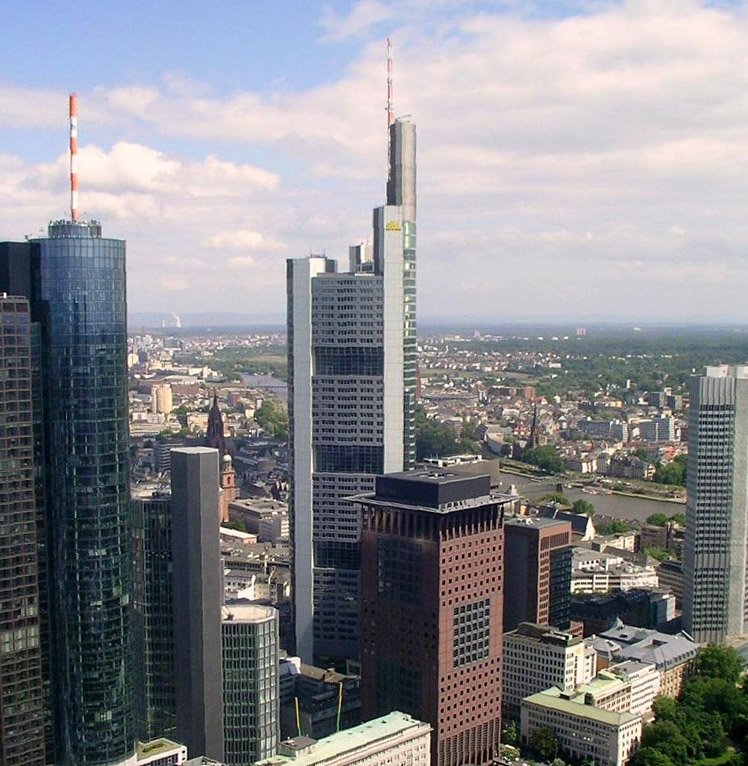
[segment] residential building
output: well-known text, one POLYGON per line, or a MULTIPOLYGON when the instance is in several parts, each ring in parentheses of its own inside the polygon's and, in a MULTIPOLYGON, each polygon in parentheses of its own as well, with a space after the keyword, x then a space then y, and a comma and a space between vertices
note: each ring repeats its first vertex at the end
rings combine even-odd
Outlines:
POLYGON ((186 745, 191 756, 204 755, 217 760, 224 760, 221 608, 223 599, 218 517, 219 501, 219 451, 205 447, 186 447, 171 450, 171 512, 173 608, 177 740, 186 745))
POLYGON ((227 766, 248 766, 275 754, 279 736, 278 641, 278 611, 272 607, 238 601, 227 603, 223 610, 222 628, 223 670, 224 761, 227 766))
POLYGON ((596 653, 591 643, 564 631, 545 625, 521 623, 516 630, 504 633, 503 646, 502 712, 510 717, 519 718, 521 699, 553 686, 567 692, 572 692, 580 685, 589 683, 594 677, 596 653))
POLYGON ((284 741, 279 746, 277 755, 259 762, 254 766, 391 766, 395 764, 407 764, 411 766, 427 766, 431 763, 430 742, 431 726, 398 711, 393 711, 387 715, 367 722, 353 728, 333 734, 319 741, 303 736, 284 741))
POLYGON ((535 730, 542 727, 552 727, 559 747, 559 755, 578 759, 591 758, 597 766, 625 766, 638 748, 641 737, 642 724, 641 717, 627 712, 613 712, 590 705, 554 687, 526 698, 522 702, 520 733, 522 742, 528 745, 535 730))
POLYGON ((173 407, 173 403, 172 390, 170 384, 156 384, 151 387, 152 407, 152 411, 156 413, 171 414, 173 407))
POLYGON ((506 518, 504 526, 505 544, 505 568, 516 575, 505 579, 503 626, 505 632, 513 630, 522 622, 526 622, 549 625, 552 613, 559 627, 568 627, 569 618, 571 568, 570 549, 572 530, 569 521, 524 516, 506 518))
POLYGON ((649 420, 643 420, 638 422, 640 437, 643 441, 652 443, 669 442, 675 441, 676 436, 675 427, 675 418, 668 415, 658 415, 649 420))
POLYGON ((0 748, 0 765, 22 764, 26 766, 43 766, 47 763, 45 748, 45 715, 46 701, 42 670, 41 628, 40 623, 38 521, 35 486, 36 467, 32 407, 32 331, 29 301, 24 297, 9 297, 4 292, 0 298, 0 369, 2 373, 0 400, 3 415, 0 427, 0 514, 4 522, 0 527, 0 606, 0 748))
POLYGON ((349 253, 352 271, 338 274, 334 260, 318 255, 287 261, 290 455, 291 494, 290 500, 296 652, 308 664, 315 658, 354 658, 359 656, 360 518, 349 497, 374 490, 375 475, 412 468, 415 460, 415 391, 416 369, 415 308, 415 125, 400 119, 390 127, 390 173, 386 205, 374 210, 372 247, 354 246, 349 253))
POLYGON ((146 742, 176 735, 176 699, 174 671, 174 654, 172 564, 171 498, 168 493, 155 492, 143 497, 136 497, 131 500, 133 527, 133 627, 135 654, 139 661, 135 665, 135 700, 136 728, 139 741, 146 742))
POLYGON ((683 620, 685 630, 698 643, 721 642, 727 637, 747 633, 748 595, 746 591, 746 573, 748 569, 748 366, 706 367, 706 375, 692 379, 688 431, 689 448, 687 474, 686 532, 683 562, 684 583, 683 620))
POLYGON ((433 725, 432 760, 433 766, 456 766, 463 763, 487 764, 499 753, 500 721, 504 551, 503 505, 514 500, 513 496, 492 494, 489 475, 472 477, 425 470, 378 476, 373 493, 357 497, 363 511, 362 550, 362 651, 363 716, 367 719, 397 708, 433 725))

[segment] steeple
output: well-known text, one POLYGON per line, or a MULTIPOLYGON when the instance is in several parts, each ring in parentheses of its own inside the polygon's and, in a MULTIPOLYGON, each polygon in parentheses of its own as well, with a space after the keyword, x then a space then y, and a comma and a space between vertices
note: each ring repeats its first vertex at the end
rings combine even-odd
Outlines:
POLYGON ((212 407, 209 412, 206 436, 206 446, 219 450, 221 460, 227 453, 227 451, 224 434, 224 425, 220 409, 218 403, 217 390, 214 388, 214 395, 212 407))

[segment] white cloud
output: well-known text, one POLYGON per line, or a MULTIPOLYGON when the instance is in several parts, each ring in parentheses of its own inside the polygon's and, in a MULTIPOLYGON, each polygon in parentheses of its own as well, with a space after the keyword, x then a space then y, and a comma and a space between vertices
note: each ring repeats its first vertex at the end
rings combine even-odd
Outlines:
MULTIPOLYGON (((302 90, 218 94, 186 75, 167 75, 158 83, 128 84, 81 94, 81 126, 111 139, 82 144, 82 206, 103 218, 107 229, 130 240, 131 300, 137 309, 159 304, 159 282, 147 276, 169 252, 177 259, 164 267, 171 285, 183 285, 169 310, 219 310, 224 303, 259 311, 283 311, 284 258, 323 250, 345 262, 347 244, 368 236, 371 207, 382 202, 385 176, 385 45, 380 36, 385 20, 396 42, 395 99, 398 110, 412 113, 419 129, 419 311, 424 315, 471 313, 504 318, 537 318, 581 311, 602 316, 706 316, 743 311, 742 285, 748 282, 748 223, 743 212, 748 194, 748 36, 747 8, 720 9, 692 0, 641 0, 589 4, 584 13, 551 19, 533 13, 531 3, 500 3, 480 12, 473 2, 360 2, 343 15, 328 11, 321 20, 327 40, 357 40, 359 53, 337 80, 302 90), (244 270, 252 277, 241 285, 235 277, 244 270)), ((65 208, 67 158, 44 164, 25 161, 12 151, 0 157, 0 196, 5 212, 2 236, 17 237, 65 208)), ((0 85, 0 125, 58 126, 65 99, 44 90, 30 91, 8 82, 0 85)))
POLYGON ((360 38, 374 26, 392 18, 394 14, 393 10, 383 3, 376 0, 365 0, 356 3, 348 14, 338 14, 328 6, 325 10, 320 23, 325 31, 324 40, 328 42, 340 42, 352 38, 360 38))

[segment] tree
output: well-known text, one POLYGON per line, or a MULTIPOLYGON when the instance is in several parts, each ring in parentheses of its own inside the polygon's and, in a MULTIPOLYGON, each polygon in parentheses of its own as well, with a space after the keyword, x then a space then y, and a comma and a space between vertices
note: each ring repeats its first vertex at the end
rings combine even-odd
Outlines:
POLYGON ((670 757, 664 754, 654 747, 643 747, 629 760, 629 766, 676 766, 670 757))
POLYGON ((550 761, 556 758, 558 753, 558 746, 555 729, 549 726, 542 726, 535 729, 531 734, 529 738, 529 745, 542 760, 546 761, 550 761))
POLYGON ((667 526, 668 521, 668 517, 663 513, 653 513, 646 519, 647 523, 653 526, 662 527, 667 526))
POLYGON ((668 550, 658 547, 653 546, 645 548, 644 553, 648 556, 652 557, 658 561, 664 561, 670 558, 670 553, 668 550))
POLYGON ((684 460, 678 459, 685 456, 680 456, 669 463, 657 463, 655 470, 654 481, 663 484, 685 486, 686 480, 686 466, 684 460))
POLYGON ((526 449, 523 456, 523 461, 535 465, 549 473, 562 473, 565 469, 564 464, 553 445, 545 445, 537 448, 526 449))
POLYGON ((556 503, 560 505, 569 505, 569 501, 567 497, 562 493, 558 492, 551 492, 544 495, 539 499, 540 501, 556 503))
POLYGON ((519 733, 517 723, 513 720, 509 720, 504 723, 501 739, 502 744, 516 746, 519 742, 519 733))
POLYGON ((599 535, 606 536, 606 535, 623 534, 629 531, 632 527, 626 521, 620 520, 612 520, 614 521, 600 523, 595 525, 596 531, 599 535))
POLYGON ((698 676, 710 678, 722 679, 733 684, 737 683, 744 669, 745 663, 734 648, 715 644, 710 644, 698 650, 695 660, 694 668, 698 676))
POLYGON ((683 735, 680 728, 674 723, 669 721, 661 722, 657 721, 644 729, 642 740, 642 749, 647 748, 653 749, 666 756, 675 764, 686 764, 689 760, 689 742, 683 735))
POLYGON ((572 512, 578 514, 582 514, 591 517, 595 514, 595 509, 593 504, 586 500, 582 499, 577 499, 572 505, 572 512))
POLYGON ((266 399, 255 413, 254 419, 263 430, 270 435, 283 441, 287 440, 288 436, 288 414, 286 409, 280 401, 272 399, 266 399))
POLYGON ((686 522, 684 513, 677 513, 670 516, 670 521, 674 523, 679 526, 685 527, 686 522))

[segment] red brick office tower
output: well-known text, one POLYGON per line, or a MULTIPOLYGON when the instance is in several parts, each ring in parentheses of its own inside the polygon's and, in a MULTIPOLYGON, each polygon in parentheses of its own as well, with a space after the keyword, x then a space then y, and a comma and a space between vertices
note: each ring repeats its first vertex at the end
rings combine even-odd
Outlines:
POLYGON ((491 493, 489 476, 468 477, 440 472, 414 471, 377 477, 374 494, 358 496, 363 513, 362 540, 362 711, 365 721, 397 709, 433 725, 432 763, 436 766, 486 765, 499 754, 503 602, 503 506, 510 498, 491 493))

